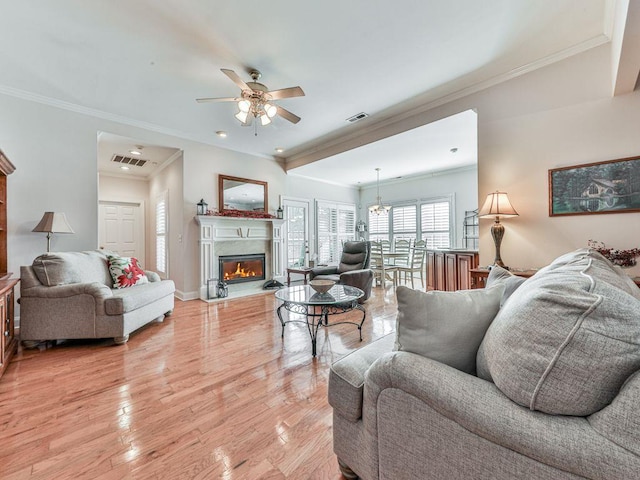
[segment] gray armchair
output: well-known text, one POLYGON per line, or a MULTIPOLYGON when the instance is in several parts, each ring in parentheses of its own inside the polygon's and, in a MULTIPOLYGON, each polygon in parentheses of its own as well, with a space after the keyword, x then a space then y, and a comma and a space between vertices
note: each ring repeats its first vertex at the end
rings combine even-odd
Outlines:
POLYGON ((359 288, 364 292, 364 296, 360 300, 360 304, 368 299, 370 295, 373 282, 373 271, 369 268, 371 255, 371 245, 369 241, 351 241, 344 244, 340 262, 337 266, 318 267, 313 269, 310 274, 310 279, 326 279, 333 280, 340 284, 352 286, 359 288))

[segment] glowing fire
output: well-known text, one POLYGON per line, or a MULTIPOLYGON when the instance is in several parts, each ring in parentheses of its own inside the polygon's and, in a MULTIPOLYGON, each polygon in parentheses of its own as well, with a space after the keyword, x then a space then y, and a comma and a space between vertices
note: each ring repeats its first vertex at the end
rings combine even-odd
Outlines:
POLYGON ((236 266, 235 272, 230 273, 226 272, 224 275, 224 280, 229 280, 239 278, 244 278, 258 276, 254 270, 250 269, 246 269, 242 267, 241 262, 238 262, 236 266))

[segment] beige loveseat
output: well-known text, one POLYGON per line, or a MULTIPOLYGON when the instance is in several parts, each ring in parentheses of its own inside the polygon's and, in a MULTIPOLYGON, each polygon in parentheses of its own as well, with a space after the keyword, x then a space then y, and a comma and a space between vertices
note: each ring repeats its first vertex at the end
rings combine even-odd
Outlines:
POLYGON ((628 480, 640 477, 640 290, 620 270, 595 251, 580 250, 561 257, 519 286, 500 284, 502 274, 490 275, 486 290, 451 292, 417 292, 398 287, 398 336, 391 334, 346 356, 332 365, 329 382, 329 402, 333 408, 334 450, 346 478, 402 480, 407 479, 534 479, 538 480, 577 479, 628 480), (463 328, 443 333, 461 310, 469 312, 477 301, 485 303, 473 314, 460 317, 463 328), (402 347, 427 343, 436 335, 441 339, 419 355, 402 347), (489 311, 487 326, 476 331, 477 339, 463 339, 489 311), (462 357, 472 355, 471 373, 460 370, 467 364, 462 357), (426 326, 428 335, 417 328, 416 316, 426 326), (417 303, 435 306, 433 310, 416 308, 417 303), (449 301, 455 308, 439 308, 449 301))
POLYGON ((147 271, 148 283, 114 290, 105 251, 97 251, 51 253, 37 257, 31 266, 21 266, 20 337, 24 346, 33 347, 40 341, 64 339, 111 338, 118 344, 126 343, 130 333, 153 320, 161 321, 173 311, 175 286, 172 280, 161 280, 156 273, 147 271))

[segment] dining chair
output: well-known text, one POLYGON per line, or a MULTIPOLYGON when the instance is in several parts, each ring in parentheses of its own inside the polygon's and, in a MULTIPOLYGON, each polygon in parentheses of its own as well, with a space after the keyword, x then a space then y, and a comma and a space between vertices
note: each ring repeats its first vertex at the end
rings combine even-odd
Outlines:
POLYGON ((394 260, 394 266, 408 266, 410 262, 409 263, 411 252, 411 245, 409 240, 403 239, 396 239, 394 246, 394 253, 397 255, 405 255, 401 257, 396 256, 394 260))
POLYGON ((385 261, 385 254, 383 248, 382 242, 371 242, 371 259, 370 268, 374 273, 375 281, 384 287, 387 280, 393 281, 394 288, 397 284, 397 276, 398 270, 396 266, 388 265, 385 261))
POLYGON ((380 242, 382 249, 383 253, 387 253, 391 252, 391 244, 389 240, 381 240, 380 242))
POLYGON ((415 273, 419 273, 420 277, 421 287, 424 288, 424 261, 426 252, 426 248, 414 247, 412 249, 411 260, 409 264, 405 266, 397 266, 398 273, 405 278, 403 280, 406 284, 408 276, 410 276, 411 284, 411 288, 415 288, 414 281, 415 273))

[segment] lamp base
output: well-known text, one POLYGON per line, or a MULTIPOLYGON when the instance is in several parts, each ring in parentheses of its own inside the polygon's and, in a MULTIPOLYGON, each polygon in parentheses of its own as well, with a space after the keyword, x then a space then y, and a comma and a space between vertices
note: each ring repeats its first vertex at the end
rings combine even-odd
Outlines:
POLYGON ((495 255, 494 264, 503 268, 508 269, 504 264, 501 258, 500 251, 500 247, 504 234, 505 229, 503 225, 499 221, 499 217, 496 217, 495 223, 491 226, 491 233, 494 241, 495 247, 495 255))

